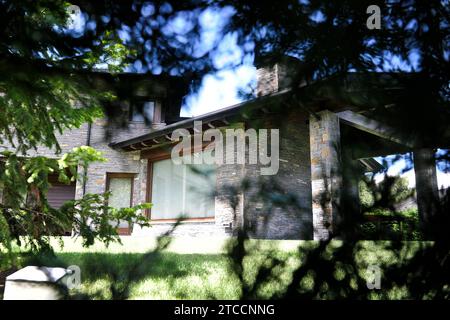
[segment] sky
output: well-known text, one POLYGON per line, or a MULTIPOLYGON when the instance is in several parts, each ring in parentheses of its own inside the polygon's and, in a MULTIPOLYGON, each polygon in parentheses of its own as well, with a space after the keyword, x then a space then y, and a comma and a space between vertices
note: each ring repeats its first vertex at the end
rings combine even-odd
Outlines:
POLYGON ((186 100, 186 102, 181 111, 181 116, 196 116, 236 104, 243 101, 238 94, 240 90, 245 90, 255 79, 256 68, 251 65, 244 65, 232 70, 224 70, 214 75, 208 75, 204 77, 202 84, 198 92, 189 96, 186 100))
MULTIPOLYGON (((408 164, 408 159, 403 158, 394 162, 389 166, 387 171, 387 175, 392 176, 400 175, 408 180, 408 184, 410 188, 415 188, 415 173, 413 168, 405 172, 402 172, 404 168, 410 167, 408 164)), ((439 189, 446 188, 450 187, 450 173, 445 173, 437 168, 437 181, 439 189)), ((375 181, 379 182, 383 180, 384 176, 383 174, 376 174, 375 177, 375 181)), ((395 154, 390 156, 384 157, 389 163, 395 158, 395 154)), ((382 156, 375 159, 381 163, 383 160, 382 156)))
POLYGON ((256 69, 253 64, 254 57, 250 55, 244 55, 243 51, 237 44, 237 35, 232 33, 226 34, 222 39, 222 28, 235 12, 230 8, 225 8, 221 10, 213 9, 204 11, 200 16, 199 21, 201 28, 201 36, 202 42, 199 46, 205 50, 217 45, 217 49, 211 54, 211 58, 214 65, 220 71, 214 74, 205 75, 199 91, 187 97, 180 116, 196 116, 222 108, 236 104, 243 101, 238 95, 239 90, 248 91, 256 80, 256 69))
MULTIPOLYGON (((220 71, 214 74, 209 74, 205 76, 198 91, 193 93, 186 98, 181 111, 181 116, 186 117, 196 116, 236 104, 242 101, 238 93, 242 90, 249 90, 250 86, 254 85, 256 80, 256 69, 253 64, 253 56, 243 56, 243 51, 236 45, 236 35, 230 33, 221 40, 221 30, 234 12, 232 8, 223 8, 222 10, 214 9, 208 9, 201 13, 198 20, 201 27, 201 41, 196 48, 199 55, 209 50, 217 43, 218 50, 212 54, 213 63, 220 71)), ((81 10, 75 6, 68 29, 75 33, 82 33, 84 29, 89 27, 86 22, 81 10)), ((186 30, 191 27, 183 18, 177 17, 164 27, 166 32, 175 32, 181 34, 186 30)), ((153 6, 149 3, 142 7, 141 14, 145 17, 150 17, 155 11, 153 6)), ((127 37, 126 33, 121 31, 120 36, 126 39, 127 37)), ((107 66, 98 65, 99 68, 107 66)))
MULTIPOLYGON (((198 91, 191 94, 186 98, 181 111, 181 116, 186 117, 196 116, 236 104, 243 101, 239 94, 240 91, 249 91, 256 83, 256 69, 253 64, 254 57, 248 54, 244 55, 243 51, 236 43, 236 34, 228 34, 221 39, 220 35, 223 27, 233 14, 233 9, 226 8, 221 10, 209 9, 204 11, 199 18, 201 29, 201 41, 197 48, 200 55, 202 51, 206 52, 216 44, 218 49, 211 56, 214 64, 220 71, 214 74, 209 74, 204 77, 198 91)), ((398 69, 410 71, 418 67, 419 53, 412 51, 409 57, 409 61, 402 61, 398 56, 386 54, 389 62, 385 62, 384 69, 398 69)), ((415 178, 413 169, 402 173, 407 164, 407 160, 402 159, 389 166, 388 175, 400 175, 407 178, 410 187, 415 187, 415 178)), ((437 169, 438 187, 450 187, 450 173, 445 173, 437 169)), ((82 15, 78 14, 73 19, 72 29, 80 31, 85 27, 82 15)), ((175 19, 169 27, 175 30, 182 30, 187 27, 182 19, 175 19)), ((144 17, 152 12, 151 7, 142 8, 144 17)), ((381 181, 384 175, 378 174, 374 179, 381 181)), ((389 156, 385 158, 390 162, 394 156, 389 156)), ((384 158, 378 157, 377 159, 380 163, 384 158)))

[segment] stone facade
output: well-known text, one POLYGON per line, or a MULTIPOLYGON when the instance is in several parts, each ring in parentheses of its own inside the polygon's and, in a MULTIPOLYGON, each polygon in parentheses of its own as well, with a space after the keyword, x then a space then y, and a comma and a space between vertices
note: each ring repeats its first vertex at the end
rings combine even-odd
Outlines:
MULTIPOLYGON (((261 176, 261 164, 224 164, 217 167, 216 176, 215 214, 214 221, 201 222, 195 221, 182 223, 173 234, 183 236, 214 235, 223 236, 232 234, 240 227, 249 227, 252 231, 251 235, 256 238, 279 239, 325 239, 329 233, 333 211, 332 195, 327 199, 320 198, 329 180, 333 193, 339 183, 333 173, 338 157, 334 147, 339 141, 339 121, 335 114, 328 112, 322 113, 319 120, 298 109, 284 116, 286 120, 282 125, 273 122, 273 117, 269 114, 260 119, 264 124, 264 128, 280 129, 279 170, 275 176, 261 176), (273 196, 280 198, 281 202, 273 205, 271 194, 262 197, 258 189, 260 185, 274 187, 273 196), (244 178, 250 187, 241 189, 244 178)), ((89 142, 87 124, 58 136, 63 152, 68 152, 74 147, 88 144, 105 155, 108 162, 90 164, 87 173, 88 180, 85 186, 76 185, 76 198, 82 197, 84 193, 100 193, 105 192, 107 173, 134 173, 134 185, 132 199, 133 204, 145 202, 149 183, 147 179, 147 160, 140 151, 125 152, 111 148, 105 135, 109 124, 102 118, 91 125, 89 142)), ((258 70, 260 94, 267 94, 280 89, 280 84, 286 82, 286 69, 279 65, 258 70)), ((141 123, 131 123, 128 129, 116 128, 113 132, 112 141, 121 141, 148 133, 155 130, 141 123)), ((149 228, 133 227, 133 235, 160 235, 169 230, 173 224, 156 222, 149 228)), ((53 152, 42 147, 36 152, 31 152, 29 156, 40 155, 55 156, 53 152)), ((252 125, 249 120, 242 124, 242 128, 248 128, 252 125)))
MULTIPOLYGON (((290 89, 290 87, 293 82, 294 78, 301 76, 302 65, 300 61, 291 57, 285 56, 282 60, 277 63, 271 64, 265 64, 258 68, 256 72, 257 83, 256 94, 259 97, 278 92, 286 89, 290 89)), ((299 81, 299 86, 307 84, 302 77, 302 81, 299 81)))
POLYGON ((317 116, 310 115, 310 136, 311 172, 312 209, 314 240, 323 240, 328 238, 337 217, 337 212, 339 195, 338 193, 341 188, 342 180, 339 169, 340 155, 340 136, 339 119, 336 114, 329 111, 322 111, 317 116))
POLYGON ((279 145, 279 172, 273 176, 260 176, 261 165, 245 165, 245 177, 249 179, 251 188, 244 195, 245 212, 246 222, 249 228, 253 229, 253 237, 272 239, 312 239, 311 194, 311 181, 310 162, 308 117, 300 112, 294 112, 285 117, 290 120, 286 122, 282 126, 274 125, 269 115, 266 120, 266 128, 279 129, 280 138, 279 145), (273 206, 273 199, 268 198, 273 194, 282 199, 280 205, 273 206), (264 196, 259 196, 262 185, 268 186, 268 190, 264 196))
POLYGON ((264 96, 273 92, 277 92, 279 88, 278 77, 278 66, 276 63, 275 65, 268 67, 261 68, 257 69, 256 73, 257 81, 257 96, 264 96))
MULTIPOLYGON (((92 125, 91 132, 90 145, 98 151, 102 152, 107 161, 103 163, 94 163, 89 166, 87 173, 88 180, 86 184, 86 193, 100 193, 105 191, 106 179, 107 173, 131 173, 135 174, 133 200, 133 204, 137 204, 145 201, 145 193, 141 192, 141 186, 146 183, 146 161, 141 161, 139 151, 133 152, 124 152, 115 150, 109 147, 105 136, 107 123, 105 120, 98 120, 92 125)), ((114 133, 113 139, 120 140, 147 133, 150 131, 144 124, 138 123, 131 123, 129 129, 117 129, 114 133)), ((77 197, 81 197, 83 190, 77 185, 77 197)))

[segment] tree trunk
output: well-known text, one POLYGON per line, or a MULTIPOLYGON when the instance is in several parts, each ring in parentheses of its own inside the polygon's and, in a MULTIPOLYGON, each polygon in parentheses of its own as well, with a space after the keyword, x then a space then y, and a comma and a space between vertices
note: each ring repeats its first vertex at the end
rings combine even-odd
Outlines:
POLYGON ((419 149, 414 151, 414 164, 416 183, 417 200, 420 225, 426 239, 433 239, 437 236, 438 222, 439 198, 437 182, 435 156, 434 158, 435 150, 426 148, 428 149, 419 149))

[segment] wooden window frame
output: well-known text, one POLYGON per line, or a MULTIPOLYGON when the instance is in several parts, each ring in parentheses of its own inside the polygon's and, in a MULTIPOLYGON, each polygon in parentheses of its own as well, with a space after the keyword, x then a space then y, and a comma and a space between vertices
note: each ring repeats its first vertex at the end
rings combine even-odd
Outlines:
MULTIPOLYGON (((145 158, 147 158, 147 167, 146 200, 147 203, 151 203, 152 199, 153 170, 153 163, 159 161, 166 160, 171 158, 171 150, 161 148, 153 150, 149 150, 145 154, 145 158)), ((150 220, 151 224, 172 223, 176 223, 179 219, 151 219, 151 208, 146 210, 146 217, 150 220)), ((209 222, 215 222, 215 211, 214 216, 210 217, 192 218, 187 218, 182 220, 181 223, 209 222)), ((191 154, 203 151, 206 146, 213 142, 204 143, 201 148, 191 148, 191 154)))
POLYGON ((150 124, 158 123, 162 123, 164 119, 163 114, 162 104, 161 100, 154 97, 138 97, 130 100, 128 114, 128 118, 130 123, 136 123, 138 124, 147 122, 145 120, 139 121, 133 120, 133 113, 135 105, 138 101, 143 103, 148 102, 154 102, 153 118, 152 122, 150 124))
POLYGON ((137 173, 123 173, 111 172, 107 172, 106 175, 105 192, 108 192, 110 188, 110 180, 116 178, 123 178, 123 179, 127 178, 131 180, 130 203, 130 207, 134 206, 133 205, 134 191, 134 181, 136 174, 137 173))
MULTIPOLYGON (((134 193, 134 180, 136 176, 136 173, 123 173, 111 172, 107 172, 106 175, 105 192, 108 192, 110 187, 110 180, 116 178, 128 178, 131 180, 130 201, 130 207, 134 206, 133 205, 134 193)), ((131 235, 131 231, 129 227, 119 227, 117 230, 118 234, 121 235, 126 236, 131 235)))

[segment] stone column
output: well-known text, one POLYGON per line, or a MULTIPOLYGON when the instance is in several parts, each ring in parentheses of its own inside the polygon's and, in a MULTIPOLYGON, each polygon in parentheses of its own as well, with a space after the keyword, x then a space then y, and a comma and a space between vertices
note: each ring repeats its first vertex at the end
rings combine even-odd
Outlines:
POLYGON ((433 218, 435 220, 438 209, 438 203, 439 199, 438 190, 436 170, 436 165, 434 155, 435 151, 432 149, 418 149, 413 152, 416 185, 417 201, 420 224, 422 229, 425 233, 426 238, 432 238, 432 230, 433 218))
POLYGON ((314 240, 324 240, 328 239, 333 231, 338 219, 339 198, 340 198, 339 192, 342 185, 342 179, 340 169, 340 135, 339 118, 333 112, 327 111, 318 112, 319 120, 314 115, 310 116, 310 143, 311 165, 312 206, 313 220, 313 236, 314 240))

